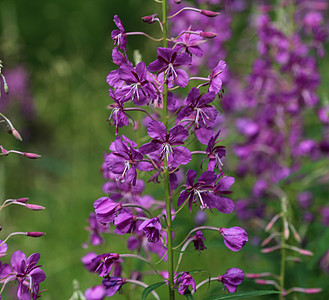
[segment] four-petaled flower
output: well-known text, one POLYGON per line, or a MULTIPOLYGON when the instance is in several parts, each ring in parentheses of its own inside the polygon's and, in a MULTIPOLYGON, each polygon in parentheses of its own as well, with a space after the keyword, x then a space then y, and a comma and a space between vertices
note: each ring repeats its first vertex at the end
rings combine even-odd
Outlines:
POLYGON ((157 51, 158 58, 154 62, 150 63, 148 67, 148 71, 153 72, 164 73, 165 82, 172 84, 176 84, 181 87, 185 87, 188 85, 189 77, 185 70, 176 68, 183 65, 187 65, 191 64, 192 59, 188 53, 179 53, 172 49, 159 47, 158 46, 157 51))

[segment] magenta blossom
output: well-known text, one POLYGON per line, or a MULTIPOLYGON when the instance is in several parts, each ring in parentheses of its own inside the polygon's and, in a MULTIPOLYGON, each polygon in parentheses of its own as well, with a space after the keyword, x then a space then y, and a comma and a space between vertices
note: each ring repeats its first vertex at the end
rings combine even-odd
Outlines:
POLYGON ((244 279, 244 273, 241 269, 237 268, 231 268, 227 270, 225 274, 218 276, 219 283, 220 282, 224 283, 223 284, 227 289, 229 293, 233 293, 236 292, 237 288, 237 286, 241 284, 244 279))
POLYGON ((84 295, 86 298, 86 300, 103 300, 105 296, 105 290, 103 286, 101 285, 97 285, 99 286, 96 286, 89 288, 85 291, 84 295))
POLYGON ((139 226, 139 230, 143 230, 147 237, 149 242, 155 243, 159 241, 160 237, 160 230, 162 229, 161 224, 158 217, 153 218, 148 220, 146 220, 139 226))
POLYGON ((188 290, 188 289, 190 285, 195 292, 196 290, 196 285, 194 280, 192 276, 187 272, 184 272, 180 275, 176 276, 175 284, 176 288, 178 285, 178 290, 179 294, 184 295, 188 290))
POLYGON ((148 125, 147 129, 149 136, 153 138, 149 143, 142 145, 139 149, 140 152, 144 154, 154 153, 158 155, 162 161, 166 156, 169 166, 176 167, 182 164, 184 165, 190 162, 192 158, 191 153, 188 149, 182 146, 184 142, 188 137, 188 130, 181 125, 177 125, 171 128, 168 133, 166 128, 162 122, 156 121, 151 121, 148 125))
POLYGON ((118 47, 122 50, 124 50, 126 46, 127 42, 127 40, 125 30, 121 20, 120 19, 116 14, 114 17, 114 21, 118 28, 118 29, 113 30, 111 33, 111 37, 114 41, 114 44, 119 46, 118 47))
POLYGON ((227 247, 228 248, 233 251, 238 251, 245 245, 248 240, 248 235, 244 229, 234 226, 236 227, 227 228, 223 228, 225 227, 220 228, 220 232, 224 239, 224 243, 227 247))
POLYGON ((92 259, 91 261, 94 263, 98 263, 98 266, 95 271, 98 272, 99 272, 99 276, 102 277, 109 275, 112 269, 113 265, 115 261, 119 260, 119 254, 115 253, 105 253, 100 255, 99 255, 92 259))
POLYGON ((164 75, 165 81, 171 84, 176 84, 181 87, 185 87, 188 85, 189 77, 185 70, 176 68, 183 65, 187 65, 191 64, 192 59, 188 53, 177 53, 174 49, 158 47, 157 52, 158 58, 148 66, 148 71, 153 72, 163 73, 164 75))
POLYGON ((105 278, 102 283, 102 284, 105 288, 105 292, 106 296, 110 297, 117 293, 118 292, 122 286, 122 285, 126 283, 126 278, 112 277, 108 277, 110 278, 105 278))

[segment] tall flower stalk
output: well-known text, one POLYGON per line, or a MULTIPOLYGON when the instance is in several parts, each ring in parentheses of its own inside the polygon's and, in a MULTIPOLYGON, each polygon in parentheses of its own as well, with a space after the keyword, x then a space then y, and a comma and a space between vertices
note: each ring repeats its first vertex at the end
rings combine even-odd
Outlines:
MULTIPOLYGON (((155 298, 160 298, 154 290, 164 284, 168 285, 168 299, 174 300, 176 291, 182 295, 190 295, 206 284, 215 280, 203 281, 197 285, 193 277, 193 273, 188 270, 181 270, 181 263, 188 246, 192 243, 197 251, 205 250, 203 230, 215 231, 223 237, 225 246, 232 251, 239 251, 249 239, 247 233, 240 227, 229 228, 209 226, 200 226, 193 229, 181 242, 174 245, 173 221, 181 214, 192 210, 196 205, 201 211, 214 210, 227 214, 234 212, 234 202, 227 196, 232 193, 229 189, 234 182, 234 178, 224 175, 222 159, 225 155, 225 147, 217 145, 220 131, 214 129, 218 113, 216 106, 212 104, 221 90, 221 82, 218 77, 225 65, 223 61, 213 70, 205 82, 191 88, 183 101, 175 91, 201 79, 189 76, 185 69, 193 64, 194 56, 200 55, 199 44, 216 37, 215 33, 196 30, 188 27, 173 38, 168 38, 167 27, 167 20, 174 20, 179 12, 167 17, 167 0, 162 0, 161 4, 162 10, 162 20, 155 14, 143 17, 143 21, 150 24, 159 23, 162 33, 162 39, 150 38, 155 41, 162 41, 162 47, 157 47, 157 58, 147 66, 142 60, 132 64, 127 55, 127 37, 133 34, 151 36, 138 32, 126 32, 121 19, 116 15, 113 20, 118 28, 112 31, 111 36, 116 46, 112 53, 113 62, 118 65, 118 69, 110 72, 106 78, 110 86, 109 94, 114 102, 108 106, 111 110, 109 122, 116 127, 116 139, 109 145, 110 153, 106 155, 102 170, 107 181, 102 188, 108 196, 97 199, 94 203, 95 212, 90 215, 89 223, 90 239, 91 244, 98 245, 104 241, 102 235, 111 232, 120 235, 129 234, 127 245, 129 251, 137 251, 137 254, 127 253, 121 254, 109 252, 101 254, 90 252, 82 260, 86 268, 99 274, 103 279, 102 284, 87 290, 84 296, 88 299, 102 299, 106 296, 112 296, 128 283, 146 288, 143 292, 152 291, 155 298), (148 134, 143 140, 149 142, 139 145, 128 136, 119 135, 119 129, 132 123, 136 129, 141 121, 136 121, 131 114, 136 111, 145 113, 144 123, 148 134), (139 176, 142 171, 150 173, 149 183, 159 183, 162 179, 164 190, 163 200, 155 200, 152 196, 143 194, 145 183, 139 176), (149 272, 134 272, 127 278, 124 264, 127 259, 138 260, 151 267, 149 272), (183 169, 191 162, 201 155, 208 170, 183 169), (160 281, 150 286, 146 277, 151 274, 158 277, 160 281), (196 138, 206 150, 190 151, 191 146, 201 147, 192 140, 196 138), (152 263, 151 252, 158 254, 160 261, 156 264, 152 263), (174 256, 174 251, 180 252, 177 262, 174 256), (167 261, 165 268, 162 261, 167 261)), ((244 279, 244 272, 236 267, 217 277, 229 292, 234 292, 244 279)), ((218 12, 185 7, 182 11, 188 11, 210 17, 216 17, 218 12)))

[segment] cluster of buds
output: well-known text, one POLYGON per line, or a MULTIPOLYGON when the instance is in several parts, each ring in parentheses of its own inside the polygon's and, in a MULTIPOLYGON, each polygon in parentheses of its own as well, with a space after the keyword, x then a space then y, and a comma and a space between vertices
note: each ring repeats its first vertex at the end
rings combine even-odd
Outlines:
MULTIPOLYGON (((9 264, 0 261, 0 282, 1 286, 0 291, 0 300, 6 285, 10 282, 14 281, 18 282, 17 291, 17 298, 20 300, 37 299, 40 295, 39 284, 45 280, 46 276, 44 272, 38 264, 40 257, 40 253, 34 253, 27 258, 25 254, 22 251, 18 250, 11 255, 11 263, 9 264)), ((0 207, 0 213, 3 213, 3 209, 11 205, 15 205, 24 206, 30 210, 39 211, 45 209, 45 207, 39 205, 27 203, 29 199, 24 197, 25 198, 11 199, 4 200, 0 207)), ((4 239, 0 241, 0 257, 6 256, 8 248, 7 243, 8 239, 16 235, 22 235, 30 237, 40 237, 44 235, 44 232, 12 232, 4 239)), ((14 127, 9 119, 4 114, 0 112, 1 121, 0 122, 5 124, 9 132, 18 140, 23 141, 19 133, 14 127)), ((0 144, 0 156, 6 156, 12 153, 16 153, 31 159, 36 159, 40 157, 40 155, 32 153, 16 151, 17 150, 7 150, 0 144)), ((0 60, 0 74, 3 81, 5 93, 9 92, 8 86, 5 77, 1 71, 3 66, 0 60)), ((0 227, 0 231, 6 227, 2 224, 0 227)))

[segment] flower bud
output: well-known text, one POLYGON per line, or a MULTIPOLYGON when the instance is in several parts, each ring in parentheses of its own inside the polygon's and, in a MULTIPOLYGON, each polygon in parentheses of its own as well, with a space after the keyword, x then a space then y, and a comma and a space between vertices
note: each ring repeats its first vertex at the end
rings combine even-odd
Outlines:
POLYGON ((200 32, 200 36, 206 38, 214 38, 218 35, 216 33, 208 32, 200 32))
POLYGON ((31 159, 36 159, 41 157, 42 156, 34 153, 28 153, 24 152, 23 155, 24 156, 31 159))
POLYGON ((22 203, 26 203, 27 202, 29 198, 18 198, 20 199, 15 199, 16 202, 22 203))
POLYGON ((29 209, 37 211, 45 209, 45 207, 39 205, 31 204, 26 204, 26 207, 29 209))
POLYGON ((20 141, 22 141, 22 139, 18 131, 14 128, 11 130, 11 132, 16 139, 20 141))
POLYGON ((32 237, 40 237, 46 234, 43 232, 27 232, 26 235, 32 237))
POLYGON ((155 19, 158 15, 157 14, 153 14, 151 15, 142 17, 142 21, 146 23, 151 24, 155 22, 157 20, 155 19))
POLYGON ((215 17, 219 15, 220 14, 219 12, 215 12, 207 10, 201 10, 200 12, 201 14, 206 16, 209 17, 215 17))
POLYGON ((224 244, 225 242, 226 247, 233 251, 238 251, 245 245, 248 240, 248 235, 245 230, 239 227, 223 228, 224 227, 220 228, 220 232, 224 239, 224 244))

